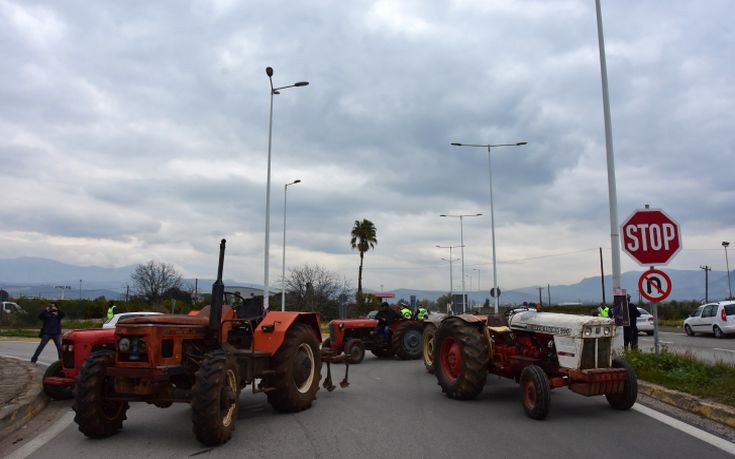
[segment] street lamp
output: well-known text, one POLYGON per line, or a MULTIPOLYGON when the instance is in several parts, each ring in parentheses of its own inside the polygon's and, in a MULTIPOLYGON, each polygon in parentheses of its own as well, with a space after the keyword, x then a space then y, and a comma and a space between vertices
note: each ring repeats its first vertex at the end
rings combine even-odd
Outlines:
POLYGON ((454 246, 450 245, 448 246, 444 246, 436 245, 437 248, 449 249, 449 259, 443 258, 441 259, 445 261, 449 261, 450 271, 450 289, 449 293, 450 299, 450 304, 453 304, 453 275, 452 262, 460 259, 453 259, 452 254, 453 249, 461 246, 454 246))
POLYGON ((464 256, 463 227, 463 217, 477 217, 483 215, 480 213, 475 214, 441 214, 440 217, 454 217, 459 218, 460 222, 460 230, 461 238, 460 242, 461 252, 461 258, 462 280, 462 296, 463 314, 466 308, 465 293, 465 281, 464 256))
POLYGON ((727 252, 727 247, 731 244, 727 241, 722 241, 722 245, 725 251, 726 262, 727 274, 728 282, 729 294, 729 298, 732 299, 733 298, 731 284, 730 277, 729 262, 727 252))
POLYGON ((301 182, 300 178, 290 183, 284 184, 284 190, 283 233, 282 258, 282 285, 281 306, 281 310, 285 312, 285 268, 286 246, 286 224, 287 194, 287 190, 288 186, 294 185, 301 182))
POLYGON ((271 177, 271 158, 272 136, 273 104, 273 96, 280 94, 279 90, 295 87, 300 87, 307 86, 309 83, 305 81, 297 82, 293 84, 279 87, 274 87, 272 81, 273 71, 272 67, 267 67, 266 71, 270 84, 270 106, 269 117, 268 140, 267 177, 266 206, 265 237, 264 262, 264 307, 267 311, 269 307, 269 243, 270 221, 270 199, 271 177))
POLYGON ((473 268, 473 271, 477 271, 478 280, 477 283, 477 290, 480 291, 481 291, 480 282, 480 269, 477 268, 473 268))
POLYGON ((494 217, 494 208, 493 195, 492 176, 491 153, 491 149, 495 147, 509 147, 522 146, 528 143, 525 141, 515 143, 497 144, 475 144, 451 143, 452 146, 465 147, 476 147, 487 148, 488 153, 489 167, 490 202, 491 208, 491 223, 492 245, 493 269, 493 283, 495 303, 494 311, 496 315, 499 311, 499 298, 497 280, 496 255, 495 230, 494 217))

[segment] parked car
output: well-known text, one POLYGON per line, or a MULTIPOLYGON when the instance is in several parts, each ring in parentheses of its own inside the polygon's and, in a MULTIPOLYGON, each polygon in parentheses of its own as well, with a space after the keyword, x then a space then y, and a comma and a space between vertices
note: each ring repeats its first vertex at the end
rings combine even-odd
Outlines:
POLYGON ((373 310, 369 311, 366 317, 368 319, 375 319, 376 316, 378 312, 377 310, 373 310))
POLYGON ((2 312, 5 313, 11 313, 9 314, 18 313, 25 313, 25 311, 16 303, 7 301, 3 301, 1 306, 2 308, 2 312))
POLYGON ((650 336, 654 334, 654 319, 653 315, 646 310, 642 308, 637 308, 641 315, 637 318, 636 325, 639 332, 644 332, 650 336))
POLYGON ((729 334, 735 334, 735 301, 723 301, 701 305, 684 321, 684 328, 687 335, 692 336, 698 333, 714 334, 715 337, 722 338, 729 334))
POLYGON ((120 313, 114 314, 112 318, 106 320, 103 324, 102 328, 115 328, 119 320, 149 315, 160 315, 163 313, 157 312, 126 312, 124 313, 120 313))

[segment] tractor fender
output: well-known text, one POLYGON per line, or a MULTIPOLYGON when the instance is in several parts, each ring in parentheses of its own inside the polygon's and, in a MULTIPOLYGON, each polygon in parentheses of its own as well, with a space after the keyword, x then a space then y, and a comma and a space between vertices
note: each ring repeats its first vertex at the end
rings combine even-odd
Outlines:
POLYGON ((302 323, 312 328, 318 341, 321 342, 321 334, 319 322, 319 314, 306 312, 292 312, 268 311, 264 318, 257 327, 254 334, 254 341, 255 351, 260 352, 266 352, 274 356, 283 344, 287 331, 296 323, 302 323))

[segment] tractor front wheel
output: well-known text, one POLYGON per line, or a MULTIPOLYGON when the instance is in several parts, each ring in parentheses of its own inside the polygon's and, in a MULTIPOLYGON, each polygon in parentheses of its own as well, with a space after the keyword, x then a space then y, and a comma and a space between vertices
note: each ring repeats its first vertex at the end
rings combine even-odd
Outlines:
POLYGON ((297 412, 309 408, 315 399, 321 377, 321 359, 318 339, 311 327, 301 323, 295 323, 287 332, 284 341, 272 362, 272 368, 276 373, 268 378, 268 385, 275 389, 267 393, 268 401, 274 409, 280 412, 297 412))
POLYGON ((435 372, 433 356, 434 352, 434 344, 436 332, 436 327, 432 324, 428 324, 425 328, 422 335, 423 339, 423 361, 426 369, 428 373, 432 374, 435 372))
POLYGON ((414 360, 420 358, 422 353, 422 324, 414 321, 404 321, 397 326, 392 338, 392 346, 395 353, 403 360, 414 360))
POLYGON ((345 352, 348 356, 349 362, 351 364, 357 364, 361 363, 364 358, 365 354, 365 347, 362 341, 358 339, 350 339, 345 346, 345 352))
POLYGON ((45 379, 49 377, 63 377, 62 361, 57 360, 48 367, 44 373, 44 380, 43 388, 46 395, 55 400, 67 400, 73 398, 72 388, 68 386, 49 384, 45 383, 45 379))
POLYGON ((201 365, 195 374, 195 380, 192 390, 191 408, 194 434, 199 441, 208 446, 217 446, 225 443, 231 438, 237 416, 240 389, 237 366, 233 358, 229 357, 224 350, 215 350, 206 354, 201 365))
POLYGON ((112 382, 109 378, 105 378, 105 369, 114 365, 114 354, 110 351, 99 351, 90 355, 82 366, 73 391, 74 395, 73 409, 76 413, 74 420, 78 425, 79 430, 86 436, 92 438, 104 438, 112 435, 122 428, 122 424, 126 417, 126 413, 129 407, 128 403, 123 401, 105 400, 106 394, 112 390, 112 382))
POLYGON ((623 391, 615 394, 605 394, 607 400, 611 407, 620 410, 628 410, 634 405, 637 399, 638 388, 637 383, 637 378, 634 370, 626 361, 620 358, 614 358, 611 365, 615 368, 624 368, 626 371, 626 378, 623 391))
POLYGON ((433 357, 435 372, 438 382, 449 398, 465 400, 475 398, 482 390, 487 380, 488 368, 488 344, 481 329, 477 326, 473 326, 457 318, 446 320, 438 329, 434 341, 434 353, 433 357))
POLYGON ((522 370, 520 378, 520 383, 522 394, 522 402, 524 410, 527 416, 533 419, 540 420, 544 419, 548 414, 550 402, 550 387, 547 375, 539 366, 533 365, 529 365, 522 370))

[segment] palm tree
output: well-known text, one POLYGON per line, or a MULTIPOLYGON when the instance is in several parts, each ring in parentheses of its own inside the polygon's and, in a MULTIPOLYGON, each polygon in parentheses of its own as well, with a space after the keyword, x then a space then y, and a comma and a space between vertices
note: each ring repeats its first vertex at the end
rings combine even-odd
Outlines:
POLYGON ((362 221, 356 220, 351 232, 351 247, 358 250, 360 255, 360 263, 358 277, 358 301, 361 301, 362 295, 362 277, 364 253, 371 249, 373 249, 377 243, 375 225, 370 221, 364 218, 362 221))

